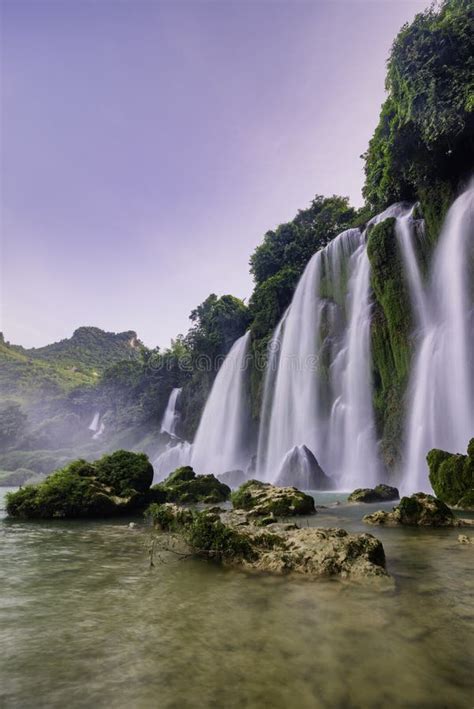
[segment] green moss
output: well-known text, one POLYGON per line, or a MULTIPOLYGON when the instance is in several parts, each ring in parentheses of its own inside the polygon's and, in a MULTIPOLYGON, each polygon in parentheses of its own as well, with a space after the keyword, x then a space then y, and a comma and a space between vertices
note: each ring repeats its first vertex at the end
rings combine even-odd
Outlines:
POLYGON ((176 470, 172 473, 160 484, 153 486, 151 494, 160 495, 169 502, 173 502, 185 504, 191 504, 200 502, 211 503, 223 502, 229 498, 231 491, 229 487, 220 481, 213 475, 196 475, 191 466, 186 466, 176 470))
POLYGON ((453 454, 437 449, 431 450, 427 456, 430 482, 438 498, 451 505, 457 505, 466 507, 473 506, 474 492, 474 450, 474 438, 468 444, 468 455, 453 454))
POLYGON ((186 526, 185 535, 186 541, 197 554, 219 559, 231 559, 242 558, 250 560, 254 555, 250 541, 237 531, 222 523, 218 515, 204 511, 202 512, 194 513, 192 523, 186 526))
POLYGON ((453 186, 450 182, 434 181, 432 184, 420 187, 418 191, 421 209, 426 227, 426 232, 431 249, 433 249, 437 242, 448 210, 452 203, 456 195, 453 186))
POLYGON ((65 467, 56 471, 39 484, 25 487, 7 496, 7 511, 10 516, 25 518, 57 518, 104 517, 136 511, 148 504, 147 491, 153 476, 153 469, 146 456, 119 450, 116 454, 105 456, 94 464, 81 459, 74 461, 65 467))
POLYGON ((454 515, 446 504, 442 501, 430 495, 426 495, 422 493, 418 493, 409 497, 402 497, 397 508, 400 524, 411 526, 428 526, 445 526, 447 522, 454 521, 454 515))
POLYGON ((315 513, 314 498, 294 488, 279 488, 267 483, 254 480, 250 480, 231 494, 231 500, 234 508, 246 510, 263 517, 284 517, 296 515, 309 515, 315 513))
POLYGON ((192 511, 184 508, 177 510, 168 504, 160 504, 154 503, 149 506, 145 512, 145 518, 150 521, 156 526, 163 531, 175 531, 192 522, 193 517, 192 511))
POLYGON ((382 441, 382 455, 388 468, 393 468, 400 459, 404 411, 404 396, 409 376, 412 352, 411 335, 413 328, 412 312, 408 289, 405 281, 403 264, 396 237, 394 219, 388 219, 372 227, 369 233, 367 251, 371 266, 371 282, 375 298, 374 308, 371 326, 371 333, 373 360, 374 406, 378 431, 382 441))

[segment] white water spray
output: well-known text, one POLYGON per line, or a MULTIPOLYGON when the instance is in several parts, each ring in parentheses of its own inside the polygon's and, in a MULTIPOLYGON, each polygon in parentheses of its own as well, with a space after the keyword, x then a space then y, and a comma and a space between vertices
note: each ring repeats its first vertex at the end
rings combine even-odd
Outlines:
POLYGON ((192 448, 191 464, 197 473, 210 473, 217 474, 236 469, 245 469, 249 459, 248 441, 250 420, 247 387, 249 368, 248 348, 251 334, 247 332, 233 344, 217 375, 205 406, 192 448))
POLYGON ((167 433, 171 436, 175 436, 176 432, 176 427, 179 420, 179 413, 177 410, 177 405, 182 389, 180 388, 173 388, 170 395, 167 406, 162 419, 160 432, 167 433))
POLYGON ((463 452, 474 431, 474 409, 473 306, 472 277, 474 265, 474 189, 471 188, 458 198, 449 210, 435 255, 431 279, 426 296, 427 310, 419 346, 415 357, 410 386, 407 422, 407 453, 402 488, 409 491, 430 489, 426 459, 427 452, 434 447, 454 452, 463 452))

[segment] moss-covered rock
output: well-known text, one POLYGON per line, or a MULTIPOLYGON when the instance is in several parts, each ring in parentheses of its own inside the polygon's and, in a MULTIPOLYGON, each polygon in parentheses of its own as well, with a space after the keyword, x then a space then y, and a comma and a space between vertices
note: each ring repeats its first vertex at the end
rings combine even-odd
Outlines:
POLYGON ((221 482, 213 475, 196 475, 192 467, 188 466, 184 466, 176 470, 172 473, 162 482, 152 487, 151 493, 155 496, 155 501, 159 501, 159 495, 162 501, 190 504, 202 502, 207 503, 216 503, 224 501, 228 499, 231 492, 230 487, 221 482))
POLYGON ((368 503, 390 501, 396 500, 400 498, 398 489, 385 484, 380 484, 373 488, 360 488, 355 490, 349 495, 348 500, 350 502, 359 502, 368 503))
POLYGON ((374 404, 378 431, 382 442, 381 450, 384 461, 388 469, 392 469, 401 459, 401 442, 403 438, 403 424, 405 413, 404 396, 409 376, 412 352, 411 337, 413 326, 411 303, 404 273, 404 267, 395 232, 395 219, 389 218, 371 227, 368 235, 367 252, 371 266, 371 283, 375 298, 371 327, 372 354, 373 358, 374 404))
POLYGON ((467 455, 453 454, 437 449, 433 449, 428 453, 427 458, 429 469, 429 479, 434 491, 438 498, 451 505, 466 509, 474 508, 474 438, 468 444, 467 455))
POLYGON ((149 516, 160 530, 174 532, 196 555, 217 560, 224 564, 273 573, 296 573, 315 578, 322 577, 335 577, 359 579, 389 579, 385 568, 385 555, 381 542, 369 534, 349 534, 343 529, 300 528, 296 525, 280 524, 275 518, 262 528, 257 519, 241 510, 229 512, 214 509, 197 512, 167 503, 155 508, 149 516))
POLYGON ((448 506, 438 499, 429 494, 421 493, 416 493, 409 497, 402 497, 398 506, 394 507, 392 512, 378 511, 372 514, 364 516, 363 521, 370 524, 393 526, 401 525, 410 526, 435 527, 452 527, 461 526, 462 522, 456 518, 448 506))
POLYGON ((7 512, 11 517, 46 519, 60 518, 105 517, 139 511, 149 504, 147 496, 146 482, 150 485, 153 475, 153 469, 146 455, 119 450, 116 454, 102 457, 99 461, 92 463, 80 459, 53 473, 42 482, 36 485, 29 485, 7 496, 7 512))
POLYGON ((277 487, 273 485, 255 480, 249 480, 231 495, 232 504, 234 508, 248 511, 250 515, 255 517, 272 515, 284 517, 298 515, 310 515, 316 512, 313 498, 293 487, 277 487))

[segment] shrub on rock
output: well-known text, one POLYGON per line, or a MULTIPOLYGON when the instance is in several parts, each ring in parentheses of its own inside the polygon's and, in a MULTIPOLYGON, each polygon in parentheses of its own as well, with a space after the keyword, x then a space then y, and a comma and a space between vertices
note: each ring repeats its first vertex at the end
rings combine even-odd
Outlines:
POLYGON ((350 534, 341 529, 300 528, 296 525, 281 524, 273 517, 271 526, 260 527, 257 519, 241 510, 228 512, 216 508, 199 512, 183 508, 173 504, 164 504, 155 508, 149 516, 161 531, 177 533, 180 540, 185 543, 192 553, 227 564, 260 571, 282 574, 297 573, 313 578, 324 577, 354 578, 360 580, 370 579, 389 580, 385 568, 385 554, 381 542, 369 534, 350 534))
POLYGON ((146 455, 123 451, 119 451, 115 454, 103 456, 99 461, 92 463, 79 459, 54 472, 38 485, 29 485, 7 496, 7 513, 13 517, 46 519, 53 518, 104 517, 137 511, 147 504, 146 494, 153 475, 153 469, 146 455))

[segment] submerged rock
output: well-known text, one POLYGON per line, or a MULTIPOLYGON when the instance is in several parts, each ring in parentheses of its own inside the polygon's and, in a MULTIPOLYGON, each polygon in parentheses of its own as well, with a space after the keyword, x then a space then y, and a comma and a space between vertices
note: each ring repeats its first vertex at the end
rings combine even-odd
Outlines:
POLYGON ((355 490, 349 495, 348 500, 350 502, 360 502, 367 503, 391 501, 400 499, 400 497, 398 489, 385 484, 380 484, 373 488, 360 488, 355 490))
POLYGON ((234 508, 248 511, 251 517, 274 515, 284 517, 296 515, 310 515, 316 512, 313 498, 294 487, 278 487, 269 483, 265 483, 255 480, 249 480, 231 495, 232 504, 234 508))
POLYGON ((153 469, 146 455, 121 450, 105 456, 93 463, 80 459, 54 472, 39 484, 26 486, 7 496, 7 511, 10 516, 24 518, 62 518, 105 517, 135 512, 143 509, 149 503, 147 493, 153 478, 153 469))
POLYGON ((174 505, 152 505, 148 513, 155 526, 164 531, 178 532, 182 539, 195 554, 208 558, 213 558, 225 564, 274 573, 296 573, 311 577, 336 577, 358 579, 389 579, 385 567, 385 555, 382 543, 370 534, 350 534, 341 529, 300 528, 296 525, 285 525, 276 521, 260 526, 255 519, 241 510, 229 512, 210 510, 197 512, 174 505))
POLYGON ((237 470, 231 470, 217 476, 218 479, 223 483, 227 485, 231 488, 236 488, 242 485, 247 479, 247 477, 243 470, 235 469, 237 470))
POLYGON ((231 492, 230 487, 220 481, 213 475, 196 475, 192 467, 188 466, 184 466, 176 470, 172 473, 162 482, 152 487, 151 492, 155 497, 155 501, 159 502, 163 501, 184 503, 189 504, 201 502, 210 503, 214 503, 224 501, 228 499, 231 492))
POLYGON ((370 524, 374 524, 394 526, 398 525, 415 526, 448 527, 462 526, 463 522, 455 517, 451 510, 440 500, 431 495, 419 492, 409 497, 402 497, 398 506, 394 507, 392 512, 380 511, 364 516, 363 521, 370 524))
POLYGON ((454 454, 438 449, 432 449, 427 456, 430 482, 437 497, 448 504, 465 509, 474 509, 474 437, 469 443, 467 450, 467 455, 454 454))
POLYGON ((295 486, 301 489, 312 490, 328 490, 334 487, 331 479, 325 474, 311 450, 304 445, 300 445, 293 448, 286 454, 277 477, 275 484, 278 486, 295 486))

